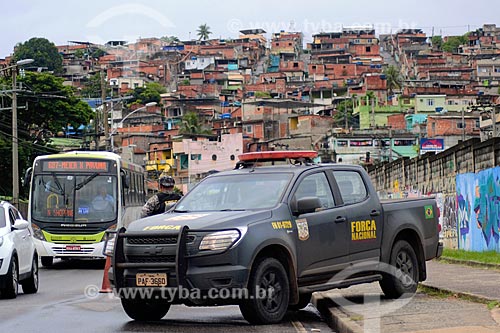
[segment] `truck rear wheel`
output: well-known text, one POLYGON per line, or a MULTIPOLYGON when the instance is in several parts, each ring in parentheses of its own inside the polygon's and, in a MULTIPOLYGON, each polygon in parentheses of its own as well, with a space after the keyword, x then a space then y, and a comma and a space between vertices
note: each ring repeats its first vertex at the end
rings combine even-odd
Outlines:
POLYGON ((128 299, 122 298, 121 300, 122 306, 127 315, 131 318, 137 321, 156 321, 162 319, 166 315, 170 308, 170 304, 156 303, 151 302, 144 300, 132 299, 128 299))
POLYGON ((383 278, 380 283, 381 288, 386 296, 393 299, 398 298, 406 294, 411 295, 415 294, 418 284, 419 270, 418 261, 413 247, 406 240, 399 240, 394 245, 391 252, 390 264, 394 271, 390 273, 386 272, 383 274, 383 278))
POLYGON ((245 319, 252 324, 272 324, 280 322, 286 313, 288 307, 290 294, 288 277, 285 269, 281 263, 275 258, 267 258, 257 262, 251 272, 248 285, 249 291, 249 297, 240 304, 240 309, 245 319))

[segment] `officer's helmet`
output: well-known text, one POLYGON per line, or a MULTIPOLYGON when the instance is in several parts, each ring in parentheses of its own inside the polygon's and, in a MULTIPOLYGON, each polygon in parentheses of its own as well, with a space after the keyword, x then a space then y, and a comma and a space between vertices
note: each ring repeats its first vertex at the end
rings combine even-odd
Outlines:
POLYGON ((160 176, 159 180, 159 184, 162 186, 167 187, 172 187, 175 185, 175 181, 173 177, 169 176, 168 176, 162 175, 164 176, 160 176))

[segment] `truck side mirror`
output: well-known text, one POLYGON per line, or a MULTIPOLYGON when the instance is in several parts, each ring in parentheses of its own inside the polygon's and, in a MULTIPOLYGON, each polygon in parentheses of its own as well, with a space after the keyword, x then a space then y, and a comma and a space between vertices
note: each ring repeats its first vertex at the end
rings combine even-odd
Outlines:
POLYGON ((294 215, 298 216, 299 215, 316 212, 315 211, 318 209, 322 207, 320 199, 317 197, 302 197, 296 201, 296 204, 293 210, 294 215))

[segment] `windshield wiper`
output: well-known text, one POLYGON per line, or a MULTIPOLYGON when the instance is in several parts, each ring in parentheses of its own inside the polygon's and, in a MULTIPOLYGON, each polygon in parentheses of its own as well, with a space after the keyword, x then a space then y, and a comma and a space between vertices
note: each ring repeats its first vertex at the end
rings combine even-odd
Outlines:
POLYGON ((245 209, 231 209, 228 208, 224 209, 219 210, 221 211, 245 211, 245 209))
POLYGON ((88 177, 83 181, 75 186, 75 190, 80 190, 82 188, 92 180, 100 174, 98 173, 94 173, 88 177))
POLYGON ((52 176, 56 185, 60 195, 64 196, 65 195, 64 190, 60 182, 55 174, 56 173, 52 173, 52 176))

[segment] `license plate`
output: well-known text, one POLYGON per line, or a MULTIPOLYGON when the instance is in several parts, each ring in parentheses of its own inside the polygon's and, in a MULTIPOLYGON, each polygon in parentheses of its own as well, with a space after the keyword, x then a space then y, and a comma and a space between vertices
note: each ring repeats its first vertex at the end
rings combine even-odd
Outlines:
POLYGON ((136 276, 136 286, 157 287, 162 287, 167 286, 167 274, 165 273, 137 273, 136 276))
POLYGON ((81 250, 81 246, 79 245, 67 245, 65 248, 66 250, 71 251, 79 251, 81 250))

